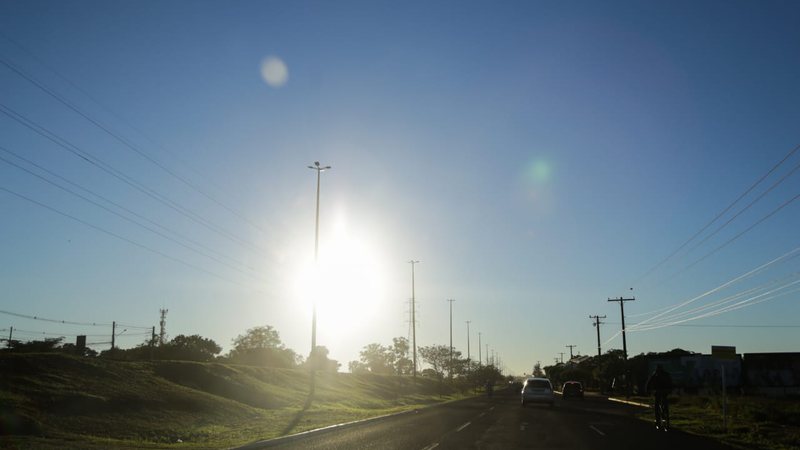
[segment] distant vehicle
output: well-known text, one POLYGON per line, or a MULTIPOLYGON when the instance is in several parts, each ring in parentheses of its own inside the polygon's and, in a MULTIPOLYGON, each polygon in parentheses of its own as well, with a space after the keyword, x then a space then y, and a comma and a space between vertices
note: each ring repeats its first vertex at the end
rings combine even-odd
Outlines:
POLYGON ((564 398, 573 397, 584 398, 584 391, 583 387, 581 383, 577 381, 568 381, 563 384, 562 389, 562 397, 564 398))
POLYGON ((527 378, 521 391, 521 404, 523 407, 528 403, 547 403, 551 406, 554 406, 555 397, 551 382, 546 378, 527 378))

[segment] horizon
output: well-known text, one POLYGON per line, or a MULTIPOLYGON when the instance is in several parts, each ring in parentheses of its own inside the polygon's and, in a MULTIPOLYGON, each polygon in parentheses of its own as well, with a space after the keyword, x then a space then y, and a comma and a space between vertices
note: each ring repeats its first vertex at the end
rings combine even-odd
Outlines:
POLYGON ((530 373, 537 360, 546 365, 573 344, 577 354, 597 354, 593 315, 601 315, 601 350, 622 349, 619 298, 636 298, 624 304, 629 356, 678 348, 707 354, 713 344, 735 346, 738 353, 792 352, 800 338, 798 199, 800 77, 800 4, 772 2, 572 3, 411 2, 400 5, 378 2, 144 2, 110 5, 105 2, 7 1, 0 5, 0 196, 5 296, 0 307, 0 330, 21 329, 20 337, 32 339, 71 332, 103 338, 111 321, 126 324, 116 341, 126 348, 143 342, 166 308, 168 336, 200 334, 229 350, 233 339, 253 327, 270 324, 287 347, 306 357, 311 347, 311 299, 318 298, 317 340, 345 370, 364 346, 410 336, 411 260, 415 260, 416 346, 449 345, 449 302, 453 298, 453 346, 467 357, 467 325, 471 359, 477 359, 478 333, 510 374, 530 373), (314 265, 317 174, 307 167, 317 161, 332 168, 320 174, 319 263, 314 265), (78 325, 29 319, 25 316, 88 324, 78 325))

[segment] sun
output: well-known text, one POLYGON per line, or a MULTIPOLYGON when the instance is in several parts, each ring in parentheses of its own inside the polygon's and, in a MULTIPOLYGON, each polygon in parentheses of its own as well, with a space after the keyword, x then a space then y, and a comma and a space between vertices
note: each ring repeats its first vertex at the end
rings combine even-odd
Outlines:
POLYGON ((312 257, 299 268, 295 283, 295 296, 310 310, 316 302, 318 321, 318 331, 335 330, 336 335, 349 335, 356 332, 379 311, 383 304, 386 295, 385 288, 386 280, 383 260, 378 247, 368 237, 368 233, 351 231, 341 220, 334 228, 334 232, 320 239, 319 256, 318 261, 315 265, 312 257))

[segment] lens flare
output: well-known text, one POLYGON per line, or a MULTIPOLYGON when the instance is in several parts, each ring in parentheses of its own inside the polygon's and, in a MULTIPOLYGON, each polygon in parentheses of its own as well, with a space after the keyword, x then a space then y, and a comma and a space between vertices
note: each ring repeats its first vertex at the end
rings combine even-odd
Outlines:
POLYGON ((261 75, 265 82, 272 87, 279 88, 285 85, 288 80, 289 75, 287 66, 283 60, 275 56, 271 56, 264 59, 261 64, 261 75))

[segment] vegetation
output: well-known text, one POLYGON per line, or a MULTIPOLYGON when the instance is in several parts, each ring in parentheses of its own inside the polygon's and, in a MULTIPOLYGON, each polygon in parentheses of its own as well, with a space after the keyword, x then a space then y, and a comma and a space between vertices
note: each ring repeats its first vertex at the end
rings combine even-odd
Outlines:
POLYGON ((0 360, 0 429, 6 435, 2 442, 20 448, 162 448, 166 446, 185 448, 222 448, 344 422, 411 409, 464 396, 455 387, 437 380, 368 373, 354 374, 313 372, 304 368, 290 369, 188 361, 127 361, 80 357, 58 353, 20 353, 1 352, 0 360))
MULTIPOLYGON (((797 398, 768 398, 764 397, 732 395, 728 397, 728 424, 727 431, 723 425, 721 396, 684 395, 670 397, 670 405, 671 423, 673 427, 689 433, 711 437, 736 447, 752 449, 800 449, 800 403, 797 398)), ((639 414, 640 419, 648 421, 653 421, 652 411, 648 410, 639 414)), ((653 403, 649 397, 638 397, 634 399, 644 403, 653 403)))

